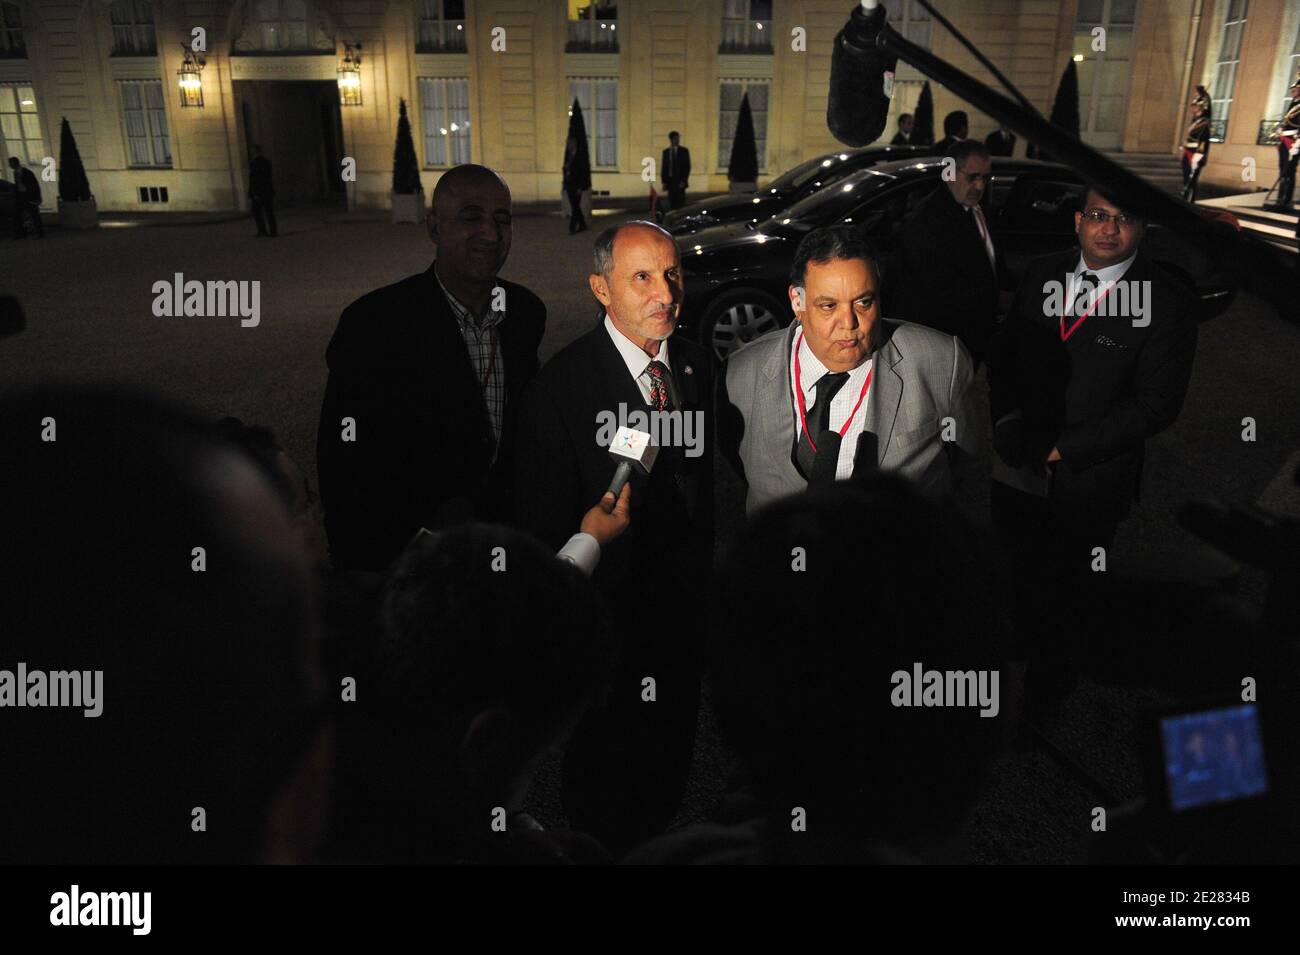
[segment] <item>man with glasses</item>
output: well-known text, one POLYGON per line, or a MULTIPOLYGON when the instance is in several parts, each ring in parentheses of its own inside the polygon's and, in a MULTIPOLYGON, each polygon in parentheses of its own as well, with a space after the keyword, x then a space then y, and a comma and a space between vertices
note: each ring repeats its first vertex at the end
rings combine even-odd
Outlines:
POLYGON ((977 364, 984 360, 999 308, 999 262, 997 248, 982 204, 993 168, 989 151, 983 143, 965 139, 952 146, 945 155, 941 186, 922 202, 903 230, 902 253, 903 279, 893 302, 887 298, 884 304, 894 317, 935 328, 960 339, 977 364))
POLYGON ((1030 262, 1010 311, 992 346, 989 375, 996 456, 991 501, 993 522, 1016 562, 1020 587, 1017 628, 1022 644, 1028 636, 1024 623, 1051 630, 1034 635, 1028 655, 1045 679, 1029 680, 1029 710, 1049 708, 1073 683, 1074 673, 1059 652, 1066 642, 1062 625, 1069 617, 1066 602, 1080 595, 1138 495, 1146 440, 1169 427, 1179 415, 1188 386, 1196 347, 1196 300, 1192 292, 1141 253, 1145 222, 1091 186, 1074 218, 1079 247, 1030 262))

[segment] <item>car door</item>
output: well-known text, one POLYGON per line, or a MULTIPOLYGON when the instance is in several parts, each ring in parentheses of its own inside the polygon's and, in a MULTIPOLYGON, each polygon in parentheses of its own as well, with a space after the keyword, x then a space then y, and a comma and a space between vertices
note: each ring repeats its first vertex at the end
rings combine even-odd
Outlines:
POLYGON ((1056 172, 1048 176, 1025 174, 1014 176, 999 174, 993 177, 990 199, 995 241, 1004 264, 1014 279, 1019 280, 1027 263, 1036 257, 1065 250, 1075 245, 1074 213, 1079 209, 1085 187, 1082 181, 1072 181, 1056 172))

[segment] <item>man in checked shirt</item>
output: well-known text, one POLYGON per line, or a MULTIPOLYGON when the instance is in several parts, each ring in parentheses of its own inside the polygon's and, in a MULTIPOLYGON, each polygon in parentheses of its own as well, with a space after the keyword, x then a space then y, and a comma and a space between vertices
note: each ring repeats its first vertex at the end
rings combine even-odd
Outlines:
POLYGON ((427 228, 437 248, 436 259, 426 271, 362 296, 344 310, 326 353, 329 374, 318 433, 318 466, 331 554, 336 569, 383 571, 421 527, 435 529, 468 520, 509 521, 512 515, 516 414, 521 393, 538 368, 537 351, 545 329, 546 307, 531 290, 497 277, 509 254, 512 234, 510 191, 499 175, 485 167, 466 163, 445 173, 435 187, 427 228))

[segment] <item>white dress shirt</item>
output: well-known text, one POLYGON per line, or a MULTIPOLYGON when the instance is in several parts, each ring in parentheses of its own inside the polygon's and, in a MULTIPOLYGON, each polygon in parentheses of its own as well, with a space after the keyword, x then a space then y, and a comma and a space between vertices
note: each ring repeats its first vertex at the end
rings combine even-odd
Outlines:
POLYGON ((1088 267, 1081 253, 1077 264, 1070 278, 1066 292, 1066 302, 1073 304, 1078 293, 1081 276, 1087 271, 1098 278, 1097 296, 1104 293, 1124 276, 1135 259, 1137 252, 1130 257, 1114 265, 1099 269, 1092 269, 1088 267))
MULTIPOLYGON (((843 426, 857 403, 865 381, 873 365, 873 359, 869 358, 849 373, 849 379, 837 392, 831 402, 829 427, 838 432, 843 426)), ((805 399, 805 411, 811 411, 816 397, 816 383, 828 370, 815 356, 802 332, 797 332, 795 338, 798 348, 801 384, 805 399)), ((851 477, 859 438, 865 427, 867 401, 870 395, 863 395, 863 401, 841 441, 836 472, 837 481, 851 477)), ((796 440, 803 432, 799 418, 797 401, 792 400, 796 440)), ((796 350, 792 343, 789 361, 789 380, 794 382, 794 362, 796 350)))
POLYGON ((560 559, 572 564, 589 577, 593 574, 600 560, 601 552, 599 544, 594 536, 584 532, 578 532, 571 537, 556 555, 560 559))
POLYGON ((668 356, 669 344, 667 339, 660 342, 658 354, 653 358, 623 334, 606 314, 603 325, 627 366, 628 372, 638 386, 646 403, 651 404, 651 376, 647 369, 652 361, 659 361, 668 369, 667 384, 672 398, 671 367, 668 356))

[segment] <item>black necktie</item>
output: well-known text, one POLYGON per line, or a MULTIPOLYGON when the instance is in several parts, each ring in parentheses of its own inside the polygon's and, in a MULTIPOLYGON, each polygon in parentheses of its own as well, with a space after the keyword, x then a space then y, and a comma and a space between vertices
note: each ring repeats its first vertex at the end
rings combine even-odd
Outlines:
POLYGON ((1076 317, 1087 311, 1094 301, 1096 290, 1099 285, 1099 278, 1093 273, 1085 271, 1080 276, 1076 287, 1074 300, 1071 304, 1070 313, 1076 317))
POLYGON ((797 440, 795 451, 796 464, 805 478, 811 477, 816 459, 822 454, 838 456, 840 446, 839 435, 829 429, 831 403, 837 393, 849 379, 849 374, 828 372, 819 379, 815 386, 815 398, 813 406, 806 411, 806 427, 797 440), (815 452, 809 438, 809 431, 814 432, 817 448, 815 452))

